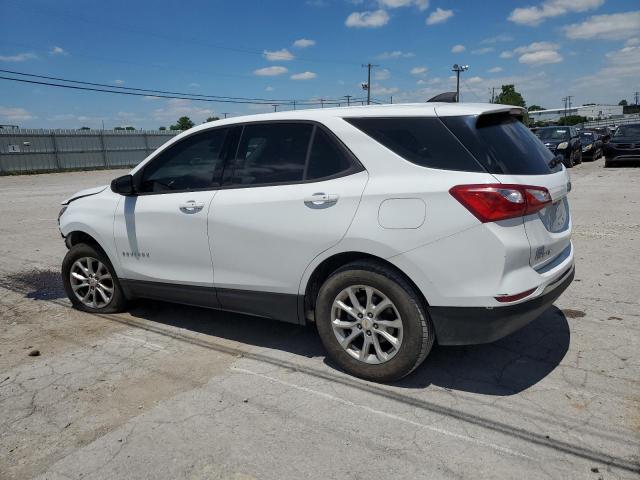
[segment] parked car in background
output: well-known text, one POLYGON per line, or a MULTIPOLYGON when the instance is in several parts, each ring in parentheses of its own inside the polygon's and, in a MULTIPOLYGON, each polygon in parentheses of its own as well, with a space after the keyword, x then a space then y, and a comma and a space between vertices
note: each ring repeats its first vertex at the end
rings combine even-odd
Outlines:
POLYGON ((604 147, 605 161, 605 166, 612 166, 621 162, 640 161, 640 123, 633 124, 620 125, 611 139, 604 147))
POLYGON ((605 126, 601 127, 592 127, 584 130, 587 130, 595 132, 599 134, 602 138, 603 143, 605 143, 605 144, 609 142, 612 136, 612 130, 608 127, 605 126))
POLYGON ((596 160, 600 158, 603 154, 603 148, 604 144, 599 134, 591 131, 584 131, 580 133, 580 139, 582 147, 582 160, 596 160))
POLYGON ((564 165, 569 168, 582 162, 582 146, 578 132, 576 128, 568 126, 566 127, 557 126, 553 127, 545 127, 538 129, 535 133, 543 142, 548 149, 556 155, 562 156, 564 165))
POLYGON ((533 321, 569 286, 575 274, 568 195, 571 183, 567 171, 522 123, 523 109, 492 104, 434 103, 289 111, 219 120, 194 127, 171 139, 130 172, 105 186, 77 193, 63 203, 58 223, 68 249, 62 265, 64 288, 74 307, 91 313, 110 313, 125 310, 127 300, 140 297, 220 309, 299 324, 314 323, 330 357, 346 371, 369 380, 390 381, 404 377, 421 364, 437 340, 442 346, 493 342, 533 321))

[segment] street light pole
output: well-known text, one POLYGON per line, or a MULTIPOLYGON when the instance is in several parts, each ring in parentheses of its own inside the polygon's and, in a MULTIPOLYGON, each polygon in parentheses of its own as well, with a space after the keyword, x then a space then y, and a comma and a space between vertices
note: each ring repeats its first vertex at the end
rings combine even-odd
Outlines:
POLYGON ((459 104, 460 100, 460 73, 469 69, 469 65, 462 65, 454 64, 452 68, 452 71, 456 73, 456 93, 457 101, 459 104))
POLYGON ((367 90, 367 105, 370 105, 371 101, 371 71, 373 67, 377 67, 380 65, 374 65, 370 63, 369 63, 365 65, 362 65, 362 67, 366 67, 368 69, 368 73, 366 87, 364 84, 362 88, 367 90))

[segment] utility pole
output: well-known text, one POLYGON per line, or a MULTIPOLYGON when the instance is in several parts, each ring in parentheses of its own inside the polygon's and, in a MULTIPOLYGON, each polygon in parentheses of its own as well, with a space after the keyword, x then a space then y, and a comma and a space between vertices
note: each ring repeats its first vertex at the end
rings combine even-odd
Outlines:
POLYGON ((226 119, 229 113, 227 112, 221 112, 224 116, 225 120, 226 119))
POLYGON ((496 87, 491 87, 491 102, 492 104, 495 103, 495 97, 496 99, 495 92, 496 87))
POLYGON ((293 110, 296 110, 296 100, 293 100, 293 110))
POLYGON ((347 106, 350 106, 350 99, 353 97, 350 95, 346 95, 343 97, 347 99, 347 106))
POLYGON ((390 103, 393 104, 393 95, 391 95, 390 98, 390 103))
POLYGON ((636 107, 639 103, 639 100, 640 92, 636 91, 635 93, 634 91, 635 102, 636 107))
POLYGON ((564 107, 564 112, 563 119, 566 123, 567 109, 567 105, 568 97, 563 97, 564 107))
POLYGON ((452 68, 452 71, 456 73, 456 79, 457 81, 456 86, 457 102, 460 102, 460 73, 465 71, 469 69, 469 65, 462 65, 454 64, 452 68))
POLYGON ((370 63, 369 63, 365 65, 362 65, 363 69, 365 66, 368 70, 368 73, 366 87, 363 84, 363 89, 367 90, 367 105, 370 105, 371 101, 371 72, 372 68, 380 66, 378 65, 374 65, 370 63))
POLYGON ((278 109, 279 104, 272 104, 272 105, 274 108, 274 112, 277 112, 277 107, 278 109))
POLYGON ((320 99, 321 108, 324 108, 324 105, 325 99, 321 98, 320 99))

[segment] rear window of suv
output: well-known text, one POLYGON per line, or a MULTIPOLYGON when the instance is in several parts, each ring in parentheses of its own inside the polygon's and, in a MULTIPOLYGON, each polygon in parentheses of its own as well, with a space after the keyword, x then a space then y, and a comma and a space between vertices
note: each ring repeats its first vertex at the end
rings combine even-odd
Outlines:
MULTIPOLYGON (((540 175, 552 173, 549 164, 554 156, 536 136, 515 116, 505 113, 476 116, 464 116, 438 117, 484 167, 486 171, 493 174, 540 175)), ((553 171, 558 171, 562 168, 558 163, 553 171)))

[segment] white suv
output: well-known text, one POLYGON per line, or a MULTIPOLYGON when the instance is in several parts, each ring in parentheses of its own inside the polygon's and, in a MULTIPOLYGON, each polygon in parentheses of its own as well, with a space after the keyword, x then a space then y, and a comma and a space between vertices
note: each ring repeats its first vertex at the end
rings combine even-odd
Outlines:
POLYGON ((569 286, 575 271, 567 195, 571 185, 565 168, 521 122, 523 110, 499 105, 428 103, 295 111, 226 119, 201 125, 172 138, 128 174, 103 187, 82 191, 65 201, 58 222, 69 249, 62 266, 65 289, 75 308, 90 312, 116 312, 125 308, 126 300, 141 297, 239 312, 299 324, 315 323, 329 355, 346 371, 369 380, 388 381, 406 376, 424 360, 436 340, 443 346, 492 342, 531 322, 569 286))

